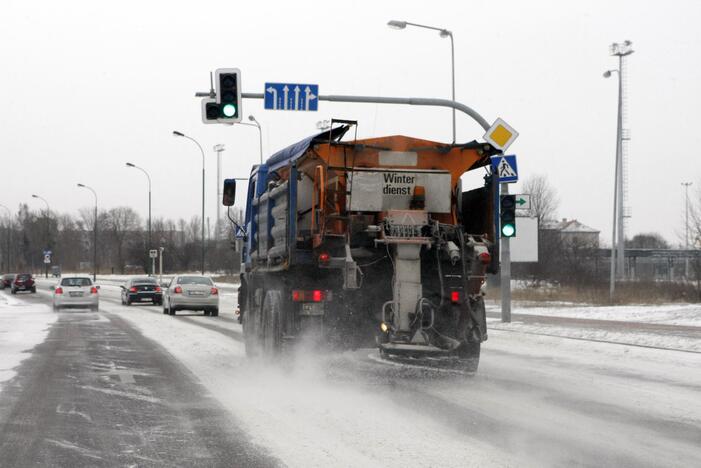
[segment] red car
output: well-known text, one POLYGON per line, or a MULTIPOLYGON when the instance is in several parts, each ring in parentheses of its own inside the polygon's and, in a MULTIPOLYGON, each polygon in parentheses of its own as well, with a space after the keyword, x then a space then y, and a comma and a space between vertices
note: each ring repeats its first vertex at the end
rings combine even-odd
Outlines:
POLYGON ((11 284, 11 293, 15 294, 19 291, 28 291, 32 293, 36 293, 36 286, 31 274, 17 274, 11 284))
POLYGON ((12 282, 14 279, 16 275, 14 274, 4 274, 0 279, 0 289, 3 289, 11 287, 12 282))

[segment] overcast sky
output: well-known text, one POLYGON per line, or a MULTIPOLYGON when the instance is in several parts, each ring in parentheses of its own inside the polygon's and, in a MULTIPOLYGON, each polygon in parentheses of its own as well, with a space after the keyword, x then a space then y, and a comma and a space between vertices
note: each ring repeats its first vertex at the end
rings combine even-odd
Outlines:
MULTIPOLYGON (((397 19, 447 28, 454 32, 456 56, 456 99, 474 108, 490 122, 500 116, 521 133, 508 152, 517 153, 521 178, 544 173, 560 195, 559 217, 575 218, 602 231, 602 242, 611 242, 617 92, 616 79, 603 79, 602 73, 618 64, 608 53, 609 43, 630 39, 635 51, 628 64, 630 149, 628 162, 630 219, 627 234, 655 231, 677 244, 683 231, 683 180, 701 186, 701 114, 701 3, 693 1, 636 2, 612 1, 567 2, 555 1, 422 1, 360 2, 122 1, 118 2, 2 0, 0 8, 0 201, 15 210, 21 202, 38 209, 44 206, 30 194, 41 194, 56 211, 77 213, 78 208, 93 205, 90 193, 75 186, 78 181, 97 189, 101 209, 126 204, 147 215, 146 177, 124 165, 128 160, 152 172, 154 216, 187 217, 200 214, 201 156, 193 142, 170 136, 175 128, 197 139, 206 150, 207 216, 216 216, 216 159, 212 145, 225 143, 224 177, 245 177, 258 158, 258 136, 255 127, 202 125, 199 100, 193 92, 209 90, 209 71, 221 67, 240 67, 245 92, 262 92, 265 81, 319 83, 320 93, 450 98, 450 45, 435 32, 418 29, 394 30, 385 26, 388 20, 397 19)), ((244 100, 243 114, 253 114, 263 125, 265 155, 316 132, 316 121, 333 118, 358 119, 360 137, 401 134, 447 142, 451 139, 451 110, 363 104, 320 103, 318 112, 265 111, 260 100, 244 100)), ((458 115, 458 142, 482 138, 483 130, 466 116, 458 115)))

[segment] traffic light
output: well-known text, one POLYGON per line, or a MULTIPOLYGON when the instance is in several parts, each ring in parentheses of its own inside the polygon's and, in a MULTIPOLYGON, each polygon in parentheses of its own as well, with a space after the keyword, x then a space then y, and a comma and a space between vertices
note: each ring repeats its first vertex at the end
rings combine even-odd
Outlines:
POLYGON ((204 98, 202 101, 202 119, 203 123, 208 124, 216 124, 220 122, 218 120, 220 115, 220 107, 215 98, 204 98))
POLYGON ((516 208, 516 195, 500 195, 500 216, 501 236, 507 238, 516 237, 516 218, 515 214, 516 208))
POLYGON ((218 121, 224 123, 233 123, 240 122, 242 118, 242 113, 241 104, 242 100, 241 95, 241 74, 239 69, 231 68, 217 69, 215 73, 216 97, 216 104, 218 104, 218 121))

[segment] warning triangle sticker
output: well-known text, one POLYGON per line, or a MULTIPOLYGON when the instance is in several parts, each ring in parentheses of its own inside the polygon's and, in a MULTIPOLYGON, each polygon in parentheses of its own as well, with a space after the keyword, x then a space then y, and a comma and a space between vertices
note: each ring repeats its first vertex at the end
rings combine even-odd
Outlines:
POLYGON ((508 162, 505 157, 502 157, 499 162, 497 166, 497 173, 499 178, 517 177, 516 173, 512 167, 508 162))

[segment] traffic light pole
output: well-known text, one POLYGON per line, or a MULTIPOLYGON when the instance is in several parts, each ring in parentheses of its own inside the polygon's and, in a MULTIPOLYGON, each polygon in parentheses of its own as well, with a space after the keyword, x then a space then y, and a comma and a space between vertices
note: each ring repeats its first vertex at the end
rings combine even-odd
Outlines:
MULTIPOLYGON (((501 265, 500 269, 501 275, 501 321, 507 323, 511 322, 511 269, 510 246, 510 238, 503 236, 500 231, 500 239, 501 265)), ((505 195, 509 193, 508 183, 501 183, 501 194, 505 195)))
MULTIPOLYGON (((422 98, 409 98, 366 96, 332 95, 321 95, 317 97, 321 101, 356 103, 367 103, 384 104, 407 105, 424 106, 447 107, 464 113, 474 120, 486 131, 490 129, 490 124, 478 113, 467 105, 448 99, 422 98)), ((264 99, 264 93, 241 93, 242 98, 247 99, 264 99)), ((206 97, 213 98, 213 91, 207 92, 196 92, 194 97, 206 97)))

